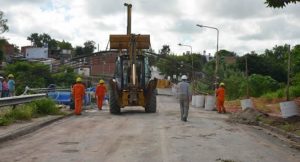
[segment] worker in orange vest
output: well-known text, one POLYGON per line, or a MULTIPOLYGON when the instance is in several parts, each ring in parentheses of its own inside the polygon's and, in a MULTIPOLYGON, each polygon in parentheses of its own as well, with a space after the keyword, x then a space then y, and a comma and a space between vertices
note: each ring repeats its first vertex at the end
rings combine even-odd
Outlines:
POLYGON ((97 105, 99 110, 102 110, 103 99, 104 99, 106 91, 107 91, 106 86, 103 84, 105 83, 104 80, 100 80, 98 86, 97 84, 95 96, 96 97, 97 105))
POLYGON ((224 83, 220 83, 220 85, 218 89, 216 90, 217 104, 217 109, 218 113, 226 113, 226 110, 224 106, 225 96, 225 85, 224 83))
POLYGON ((82 80, 79 76, 76 80, 76 85, 75 83, 72 89, 72 92, 74 97, 75 107, 75 114, 77 115, 81 115, 82 108, 82 104, 85 94, 85 87, 82 83, 82 80))

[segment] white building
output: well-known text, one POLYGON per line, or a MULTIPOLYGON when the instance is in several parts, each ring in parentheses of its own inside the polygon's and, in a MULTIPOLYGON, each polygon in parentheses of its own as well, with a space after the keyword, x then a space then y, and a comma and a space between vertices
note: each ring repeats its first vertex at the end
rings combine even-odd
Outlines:
POLYGON ((48 48, 40 47, 31 47, 33 48, 28 48, 26 49, 25 58, 29 59, 33 59, 46 58, 44 59, 48 58, 48 48))

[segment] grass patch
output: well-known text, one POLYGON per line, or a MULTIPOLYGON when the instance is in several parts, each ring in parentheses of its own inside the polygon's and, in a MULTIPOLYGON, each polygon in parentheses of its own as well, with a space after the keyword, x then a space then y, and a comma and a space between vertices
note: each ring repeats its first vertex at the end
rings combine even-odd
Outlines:
POLYGON ((262 116, 257 119, 257 120, 261 122, 266 124, 270 125, 275 121, 273 119, 266 117, 262 117, 262 116))
POLYGON ((6 126, 11 124, 18 120, 25 121, 32 120, 30 119, 34 118, 47 115, 65 115, 66 113, 61 112, 59 108, 58 108, 53 100, 49 99, 43 99, 35 101, 34 102, 22 105, 18 105, 15 109, 7 109, 0 114, 0 126, 6 126))
POLYGON ((59 115, 61 114, 59 109, 56 105, 54 101, 50 99, 43 99, 35 101, 32 103, 36 105, 36 110, 35 110, 37 114, 44 115, 59 115))
POLYGON ((288 132, 292 132, 296 131, 296 126, 294 124, 286 123, 284 124, 278 126, 278 127, 288 132))
POLYGON ((264 98, 268 100, 271 100, 279 98, 283 98, 285 94, 285 89, 280 89, 274 92, 270 92, 263 95, 262 98, 264 98))
POLYGON ((31 119, 33 115, 33 108, 28 105, 22 105, 17 108, 12 110, 11 110, 5 114, 5 117, 8 118, 16 120, 31 120, 31 119))
POLYGON ((9 125, 15 121, 11 118, 9 118, 2 116, 0 116, 0 126, 5 126, 9 125))
POLYGON ((300 136, 300 130, 296 130, 294 133, 299 136, 300 136))

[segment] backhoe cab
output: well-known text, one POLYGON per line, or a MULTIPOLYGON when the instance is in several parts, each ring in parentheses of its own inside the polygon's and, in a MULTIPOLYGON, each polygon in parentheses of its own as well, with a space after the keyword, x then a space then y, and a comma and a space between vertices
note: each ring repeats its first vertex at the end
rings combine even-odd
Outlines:
POLYGON ((110 112, 113 114, 120 114, 120 108, 123 108, 127 106, 140 106, 144 107, 146 112, 152 113, 156 112, 156 87, 157 79, 151 79, 151 75, 150 66, 147 58, 144 54, 144 50, 150 48, 150 35, 131 34, 130 25, 131 19, 130 21, 131 9, 132 5, 127 4, 128 10, 128 24, 127 35, 110 35, 110 49, 119 51, 119 55, 116 60, 116 68, 114 78, 110 82, 110 100, 109 104, 110 108, 110 112))

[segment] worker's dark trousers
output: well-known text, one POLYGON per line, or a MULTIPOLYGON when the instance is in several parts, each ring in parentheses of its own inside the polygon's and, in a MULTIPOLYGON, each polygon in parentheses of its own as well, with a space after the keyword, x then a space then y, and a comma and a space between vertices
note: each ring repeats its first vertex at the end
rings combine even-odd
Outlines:
POLYGON ((181 116, 181 120, 187 120, 189 108, 189 103, 188 99, 181 99, 179 100, 180 104, 181 116))

